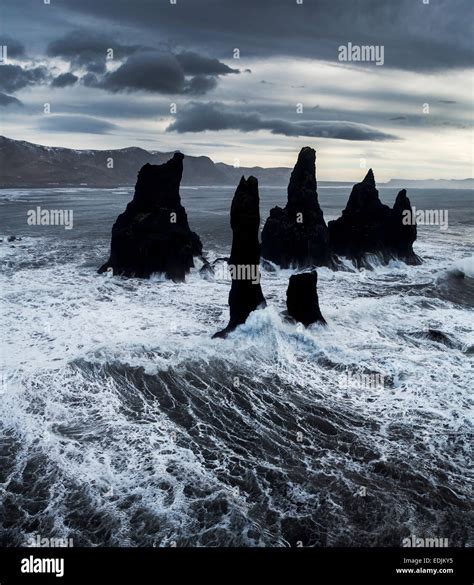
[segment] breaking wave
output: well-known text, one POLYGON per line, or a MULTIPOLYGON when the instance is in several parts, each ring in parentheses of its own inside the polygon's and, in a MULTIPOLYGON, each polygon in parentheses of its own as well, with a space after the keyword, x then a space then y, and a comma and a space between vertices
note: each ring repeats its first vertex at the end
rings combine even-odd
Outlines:
POLYGON ((161 280, 138 281, 95 274, 106 252, 107 242, 24 237, 21 241, 0 245, 2 263, 3 319, 8 342, 0 406, 0 528, 2 545, 22 545, 34 536, 72 538, 76 546, 255 546, 363 546, 397 546, 408 535, 447 537, 451 546, 472 545, 472 494, 468 473, 472 435, 472 313, 468 302, 473 263, 464 244, 451 248, 421 239, 416 250, 426 261, 417 268, 398 262, 359 272, 349 263, 344 271, 318 270, 320 306, 329 326, 301 329, 282 320, 289 270, 263 268, 262 284, 269 307, 251 315, 247 323, 224 340, 210 337, 226 324, 229 281, 203 280, 195 270, 184 285, 161 280), (383 384, 374 386, 357 383, 373 376, 383 384))

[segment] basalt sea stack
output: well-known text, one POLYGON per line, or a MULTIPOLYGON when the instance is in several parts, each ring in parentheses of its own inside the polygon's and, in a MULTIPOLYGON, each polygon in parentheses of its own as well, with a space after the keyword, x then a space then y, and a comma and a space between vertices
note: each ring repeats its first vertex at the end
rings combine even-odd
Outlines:
POLYGON ((396 257, 404 261, 408 264, 420 264, 421 260, 414 252, 412 246, 417 236, 417 228, 414 220, 410 201, 406 194, 406 190, 402 189, 398 194, 392 212, 392 221, 390 225, 388 234, 389 248, 396 257), (408 224, 405 219, 409 220, 408 224))
POLYGON ((393 209, 382 203, 379 198, 372 169, 370 169, 362 182, 354 185, 350 197, 341 217, 334 221, 329 222, 330 245, 336 254, 349 258, 355 262, 357 266, 364 266, 366 262, 365 258, 367 254, 376 254, 385 263, 394 258, 400 259, 409 264, 420 264, 420 260, 413 251, 412 245, 416 238, 416 225, 403 225, 404 211, 411 211, 411 205, 404 189, 398 195, 393 209))
POLYGON ((190 230, 185 209, 181 204, 179 189, 183 171, 183 154, 175 153, 172 159, 161 165, 145 164, 139 172, 133 200, 128 204, 126 209, 117 219, 112 229, 111 252, 109 260, 100 268, 99 273, 112 268, 115 274, 139 277, 148 277, 153 273, 159 272, 176 281, 183 281, 186 274, 193 265, 193 257, 202 254, 202 245, 198 235, 190 230))
POLYGON ((262 257, 284 267, 332 266, 333 262, 329 244, 329 233, 318 200, 315 166, 316 151, 309 147, 303 147, 299 154, 297 162, 292 172, 288 188, 288 202, 284 209, 276 207, 271 210, 262 232, 262 257))
POLYGON ((317 290, 317 275, 316 271, 309 272, 292 275, 289 280, 289 285, 287 291, 287 310, 288 316, 299 322, 303 323, 306 326, 316 322, 327 324, 320 311, 317 290))
POLYGON ((258 183, 256 178, 252 176, 246 180, 243 176, 234 195, 231 207, 231 226, 233 233, 231 253, 228 263, 229 269, 232 279, 231 289, 229 295, 230 321, 225 329, 215 334, 214 337, 224 337, 239 325, 244 323, 251 312, 266 304, 261 288, 259 267, 260 261, 260 254, 259 229, 260 223, 258 183))

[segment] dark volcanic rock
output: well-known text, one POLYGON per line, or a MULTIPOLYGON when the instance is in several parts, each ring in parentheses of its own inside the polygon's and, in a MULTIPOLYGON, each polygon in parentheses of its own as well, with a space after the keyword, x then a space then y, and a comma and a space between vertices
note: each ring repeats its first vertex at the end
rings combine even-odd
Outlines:
POLYGON ((289 280, 289 285, 287 291, 287 303, 288 315, 297 321, 302 323, 306 326, 316 322, 327 324, 320 311, 317 290, 317 273, 315 271, 292 275, 289 280))
POLYGON ((404 225, 402 221, 404 211, 412 209, 405 190, 401 191, 398 195, 393 209, 382 203, 379 198, 372 169, 370 169, 362 182, 354 185, 345 209, 341 217, 328 223, 331 248, 336 254, 350 258, 359 266, 365 266, 365 254, 377 254, 384 263, 393 258, 398 258, 410 264, 417 264, 421 261, 413 252, 412 245, 416 237, 416 226, 404 225))
POLYGON ((108 261, 98 271, 103 272, 112 267, 114 274, 139 277, 147 277, 156 272, 165 273, 166 277, 178 281, 183 281, 186 274, 193 265, 193 257, 202 254, 202 245, 198 235, 190 230, 185 209, 181 204, 179 190, 183 169, 183 154, 175 153, 172 159, 161 165, 144 164, 139 173, 133 200, 128 204, 125 212, 119 215, 112 229, 111 253, 108 261))
POLYGON ((420 264, 421 260, 414 252, 412 246, 417 236, 417 229, 416 224, 412 225, 404 223, 404 218, 408 215, 411 219, 412 211, 410 201, 406 194, 406 190, 402 189, 398 194, 392 212, 392 222, 389 234, 389 246, 393 251, 397 258, 404 260, 408 264, 420 264))
POLYGON ((229 295, 230 321, 225 329, 215 334, 214 337, 224 337, 239 325, 245 322, 250 313, 261 306, 265 306, 265 301, 260 284, 260 245, 258 236, 260 223, 258 183, 255 177, 250 176, 247 181, 242 177, 234 196, 231 207, 231 224, 233 235, 231 254, 228 263, 232 278, 232 283, 229 295))
POLYGON ((288 202, 284 209, 276 207, 271 210, 262 232, 262 257, 286 268, 292 266, 302 267, 313 266, 333 266, 333 261, 329 245, 329 233, 318 201, 317 186, 315 172, 315 150, 309 147, 303 147, 299 154, 298 160, 292 172, 288 188, 288 202))

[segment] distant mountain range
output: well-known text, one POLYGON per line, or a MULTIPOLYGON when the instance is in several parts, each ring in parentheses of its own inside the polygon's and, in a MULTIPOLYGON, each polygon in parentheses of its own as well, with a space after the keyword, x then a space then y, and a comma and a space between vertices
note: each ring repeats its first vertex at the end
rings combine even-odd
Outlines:
MULTIPOLYGON (((138 172, 145 163, 160 164, 172 158, 173 152, 148 151, 137 147, 132 147, 115 150, 79 150, 57 147, 44 146, 0 136, 0 188, 69 187, 110 187, 131 186, 135 184, 138 172)), ((220 185, 237 186, 241 176, 255 175, 261 185, 274 186, 287 186, 292 168, 236 167, 222 163, 214 163, 208 156, 185 156, 182 185, 220 185)), ((454 180, 436 180, 418 181, 399 179, 393 179, 389 182, 378 186, 424 188, 474 188, 474 179, 454 180)), ((318 181, 318 186, 352 186, 353 182, 318 181)))
MULTIPOLYGON (((171 158, 174 152, 163 152, 149 151, 136 147, 113 150, 77 150, 65 148, 43 146, 0 136, 0 187, 104 187, 131 186, 135 184, 138 172, 145 163, 162 164, 171 158)), ((182 185, 237 185, 242 174, 256 176, 261 184, 270 185, 287 185, 291 168, 238 168, 222 163, 215 163, 207 156, 185 156, 182 185)))

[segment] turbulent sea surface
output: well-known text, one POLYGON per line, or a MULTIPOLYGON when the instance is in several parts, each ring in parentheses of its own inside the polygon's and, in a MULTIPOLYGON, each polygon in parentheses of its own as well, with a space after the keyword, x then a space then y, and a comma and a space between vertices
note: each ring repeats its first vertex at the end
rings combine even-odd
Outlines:
MULTIPOLYGON (((449 208, 449 230, 421 226, 415 250, 425 262, 415 267, 396 262, 359 273, 348 263, 345 271, 318 270, 320 306, 329 326, 301 330, 282 321, 289 270, 263 271, 262 285, 269 307, 252 314, 245 325, 225 340, 210 337, 227 323, 228 280, 203 281, 195 269, 184 285, 165 281, 158 275, 150 280, 135 280, 99 275, 95 271, 108 255, 112 223, 131 198, 131 189, 0 190, 1 231, 4 238, 0 246, 3 337, 0 409, 0 545, 24 545, 31 538, 72 538, 75 546, 286 546, 300 543, 304 546, 399 546, 404 536, 447 538, 451 546, 474 545, 472 509, 472 402, 474 343, 474 215, 471 191, 412 190, 407 194, 418 209, 449 208), (27 209, 74 209, 74 228, 27 226, 27 209), (384 387, 352 387, 343 381, 362 373, 383 376, 384 387), (22 241, 5 242, 9 233, 22 237, 22 241)), ((181 193, 192 229, 199 233, 209 260, 228 255, 230 248, 229 207, 234 188, 182 188, 181 193)), ((349 194, 347 189, 320 189, 320 201, 327 221, 339 215, 349 194)), ((285 189, 263 188, 261 192, 262 224, 271 206, 284 203, 285 189)), ((382 201, 392 205, 397 191, 380 189, 382 201)))

